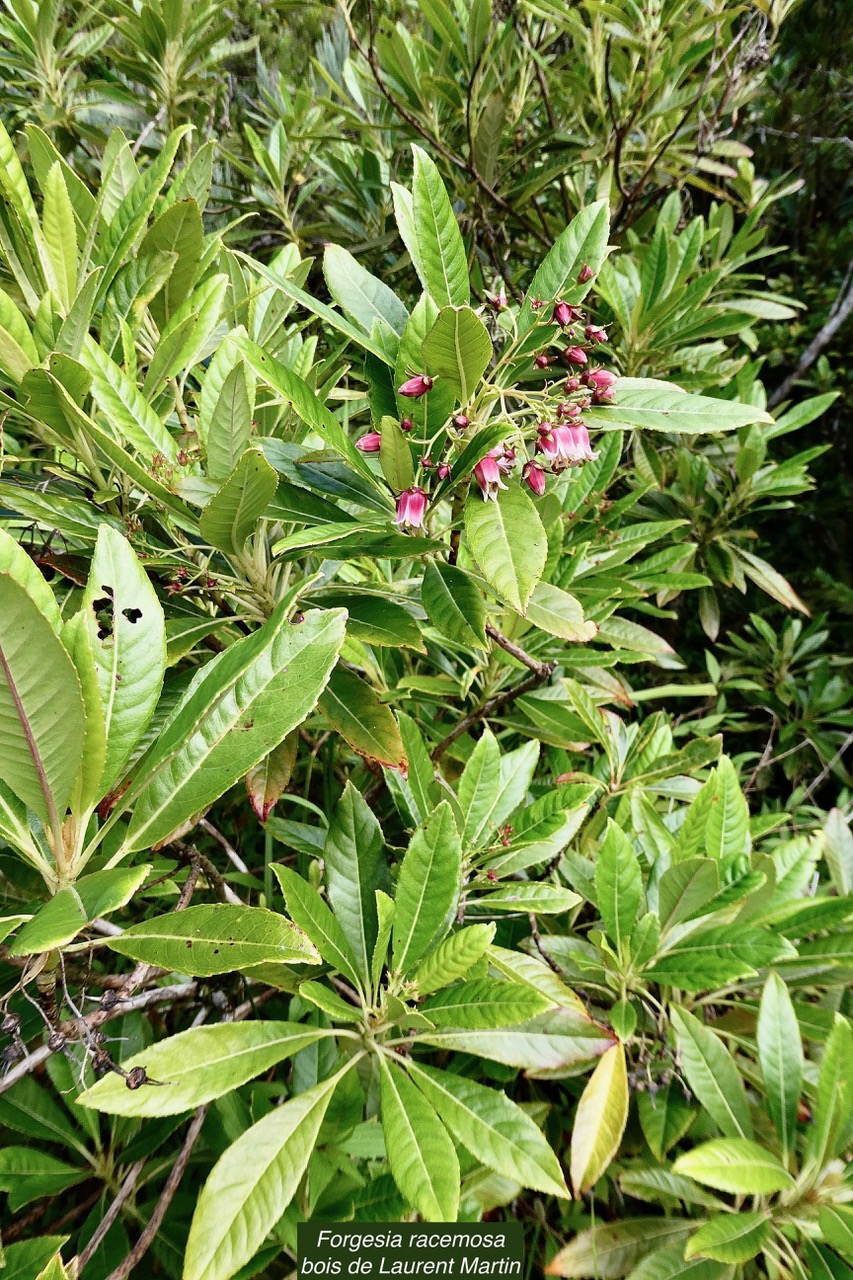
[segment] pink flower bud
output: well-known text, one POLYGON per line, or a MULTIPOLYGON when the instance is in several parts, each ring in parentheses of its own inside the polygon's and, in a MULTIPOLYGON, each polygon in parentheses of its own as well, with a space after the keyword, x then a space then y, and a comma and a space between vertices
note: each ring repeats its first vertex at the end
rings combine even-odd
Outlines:
POLYGON ((491 307, 497 312, 504 310, 508 306, 508 301, 505 292, 501 291, 497 294, 492 296, 490 300, 491 307))
POLYGON ((576 377, 570 377, 565 380, 564 388, 567 393, 577 392, 581 387, 580 379, 576 377))
POLYGON ((596 392, 600 393, 614 386, 618 378, 611 371, 603 369, 597 369, 588 372, 585 376, 584 381, 587 386, 596 392))
POLYGON ((564 328, 568 326, 580 317, 581 313, 578 309, 563 301, 559 301, 554 308, 552 317, 552 321, 564 328))
POLYGON ((578 365, 584 365, 588 362, 588 358, 584 350, 578 346, 573 346, 565 349, 563 353, 564 359, 570 363, 578 365))
POLYGON ((580 284, 584 284, 591 280, 594 274, 591 268, 585 263, 578 274, 577 281, 580 284))
POLYGON ((397 499, 395 522, 399 525, 406 526, 410 528, 423 528, 427 504, 427 497, 425 491, 417 485, 402 492, 397 499))
POLYGON ((559 418, 571 418, 579 416, 581 411, 580 407, 577 403, 570 401, 564 401, 557 405, 556 416, 559 418))
POLYGON ((540 497, 544 494, 546 486, 546 476, 544 471, 535 461, 531 460, 526 463, 522 471, 522 479, 528 486, 533 493, 540 497))
POLYGON ((489 454, 478 462, 474 468, 474 476, 482 491, 484 500, 491 498, 496 500, 498 490, 507 488, 501 478, 501 471, 495 457, 489 454))
POLYGON ((607 334, 605 329, 594 325, 587 325, 584 331, 586 340, 595 344, 601 344, 607 341, 607 334))
POLYGON ((451 467, 446 463, 440 463, 437 468, 437 475, 440 480, 445 480, 449 478, 451 474, 451 467))
POLYGON ((405 381, 398 389, 398 394, 405 397, 412 398, 419 398, 430 391, 434 384, 434 379, 428 375, 418 374, 405 381))
POLYGON ((530 303, 531 310, 538 312, 541 308, 543 304, 541 299, 536 298, 531 300, 530 303))
POLYGON ((407 433, 412 431, 414 427, 414 421, 408 417, 403 417, 400 421, 400 426, 402 431, 407 433))
POLYGON ((552 425, 548 420, 543 420, 538 424, 537 429, 538 433, 542 435, 546 435, 550 433, 552 429, 552 425))
POLYGON ((424 469, 428 469, 432 468, 434 464, 432 460, 428 456, 421 455, 419 458, 419 463, 424 469))
POLYGON ((470 425, 470 421, 464 413, 459 413, 454 417, 453 422, 454 427, 461 431, 466 429, 470 425))
POLYGON ((374 453, 379 452, 381 445, 381 436, 379 432, 374 431, 365 434, 356 441, 356 446, 362 453, 374 453))
POLYGON ((543 353, 537 356, 534 361, 535 366, 541 369, 547 368, 552 362, 552 358, 543 353))
POLYGON ((593 392, 592 401, 592 405, 599 405, 613 402, 614 392, 614 387, 608 387, 600 391, 593 392))

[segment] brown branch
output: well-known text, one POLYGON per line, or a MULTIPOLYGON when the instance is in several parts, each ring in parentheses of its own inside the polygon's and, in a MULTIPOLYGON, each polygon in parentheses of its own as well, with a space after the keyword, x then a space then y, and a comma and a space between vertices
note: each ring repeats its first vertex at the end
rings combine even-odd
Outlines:
POLYGON ((485 629, 487 634, 503 649, 530 670, 538 674, 543 681, 550 679, 556 664, 552 663, 541 663, 512 641, 491 624, 487 623, 485 629))
POLYGON ((139 1160, 134 1164, 98 1226, 88 1242, 77 1258, 77 1274, 81 1272, 95 1253, 121 1211, 123 1205, 133 1190, 140 1174, 146 1163, 146 1158, 139 1160))
POLYGON ((541 671, 533 671, 517 685, 493 696, 463 719, 434 749, 431 754, 433 761, 438 760, 448 747, 477 723, 494 715, 519 697, 544 683, 553 672, 553 666, 542 665, 541 671))
POLYGON ((207 1114, 208 1104, 204 1104, 197 1109, 190 1125, 182 1148, 168 1177, 160 1197, 149 1220, 129 1254, 108 1276, 106 1280, 126 1280, 126 1278, 146 1253, 158 1231, 180 1183, 207 1114))
POLYGON ((819 330, 801 356, 795 368, 769 397, 769 407, 773 408, 783 402, 795 385, 815 362, 822 351, 829 343, 853 311, 853 262, 851 262, 826 322, 819 330))
MULTIPOLYGON (((189 863, 191 868, 196 867, 196 880, 199 872, 203 872, 211 888, 220 902, 235 905, 244 905, 226 882, 212 861, 195 847, 180 840, 175 840, 169 843, 182 862, 189 863)), ((174 909, 181 910, 187 905, 179 900, 174 909)))

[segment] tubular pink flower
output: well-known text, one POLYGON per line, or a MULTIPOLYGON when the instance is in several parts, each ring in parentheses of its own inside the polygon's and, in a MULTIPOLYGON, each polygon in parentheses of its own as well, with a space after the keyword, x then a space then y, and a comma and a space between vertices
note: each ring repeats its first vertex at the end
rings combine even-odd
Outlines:
POLYGON ((424 527, 424 521, 427 505, 427 497, 425 491, 418 486, 413 486, 400 494, 397 500, 395 522, 400 525, 415 529, 424 527))
POLYGON ((437 467, 437 475, 440 480, 445 480, 449 478, 451 474, 451 467, 446 463, 440 463, 437 467))
POLYGON ((541 436, 537 447, 551 463, 555 471, 561 471, 567 467, 594 460, 599 456, 599 452, 591 449, 588 433, 585 426, 580 424, 573 426, 561 425, 553 428, 550 434, 541 436))
POLYGON ((581 316, 581 311, 564 301, 560 301, 555 304, 552 316, 552 322, 557 324, 564 328, 568 326, 581 316))
POLYGON ((379 452, 381 445, 381 437, 380 432, 368 432, 356 441, 356 446, 362 453, 374 453, 379 452))
POLYGON ((401 385, 398 389, 398 394, 405 397, 412 398, 419 398, 430 391, 434 384, 434 379, 428 375, 418 374, 410 378, 401 385))
POLYGON ((544 471, 534 460, 530 460, 524 466, 522 470, 522 479, 528 486, 533 493, 540 497, 544 494, 546 486, 546 476, 544 471))
POLYGON ((579 284, 584 284, 591 280, 594 274, 591 268, 586 264, 584 264, 581 269, 578 275, 577 280, 579 284))
POLYGON ((489 454, 478 462, 474 468, 474 476, 482 491, 484 500, 492 499, 496 501, 498 489, 507 489, 501 478, 501 472, 496 458, 489 454))
POLYGON ((587 341, 596 344, 601 344, 607 341, 607 334, 605 329, 601 327, 592 325, 587 325, 584 332, 587 341))
POLYGON ((585 351, 580 346, 572 346, 564 350, 563 355, 566 360, 573 364, 580 365, 584 365, 589 361, 585 351))
POLYGON ((589 371, 585 376, 584 380, 587 386, 596 392, 600 393, 613 387, 617 381, 617 376, 610 371, 603 368, 589 371))

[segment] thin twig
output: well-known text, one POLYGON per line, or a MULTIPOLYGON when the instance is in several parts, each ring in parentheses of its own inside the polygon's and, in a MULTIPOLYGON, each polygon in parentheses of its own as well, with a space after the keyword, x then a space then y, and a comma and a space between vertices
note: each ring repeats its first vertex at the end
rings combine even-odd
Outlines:
POLYGON ((201 818, 199 825, 203 830, 219 843, 234 866, 241 873, 248 874, 249 869, 234 847, 220 831, 206 818, 201 818))
POLYGON ((794 386, 811 367, 853 311, 853 262, 851 262, 829 315, 825 323, 818 331, 801 356, 795 368, 772 393, 768 403, 770 408, 774 408, 785 400, 794 386))
POLYGON ((146 1253, 158 1231, 181 1181, 187 1164, 200 1133, 208 1108, 208 1104, 204 1104, 197 1109, 190 1125, 182 1148, 168 1177, 160 1197, 149 1220, 129 1254, 108 1276, 106 1280, 126 1280, 126 1278, 146 1253))
POLYGON ((432 761, 438 760, 448 747, 477 723, 492 716, 524 694, 536 688, 547 680, 553 671, 553 666, 545 673, 533 671, 517 685, 492 697, 461 720, 456 726, 434 749, 431 754, 432 761))
POLYGON ((109 1207, 106 1213, 88 1242, 77 1258, 77 1270, 79 1275, 95 1253, 121 1211, 123 1205, 133 1190, 140 1174, 146 1163, 146 1159, 142 1158, 134 1164, 109 1207))
POLYGON ((487 623, 485 629, 487 634, 503 649, 530 670, 538 674, 544 681, 550 678, 553 673, 556 663, 541 663, 512 641, 491 624, 487 623))

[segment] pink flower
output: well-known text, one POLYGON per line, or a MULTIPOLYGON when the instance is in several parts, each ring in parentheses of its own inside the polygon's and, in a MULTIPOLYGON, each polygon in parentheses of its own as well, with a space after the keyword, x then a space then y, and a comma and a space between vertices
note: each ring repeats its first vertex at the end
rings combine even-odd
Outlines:
POLYGON ((374 453, 379 452, 381 445, 381 436, 379 432, 374 431, 365 434, 356 441, 356 446, 362 453, 374 453))
POLYGON ((434 379, 428 375, 418 374, 405 381, 398 389, 398 394, 405 397, 414 398, 419 398, 430 391, 434 384, 434 379))
POLYGON ((507 489, 501 478, 501 470, 495 457, 490 453, 476 464, 474 468, 474 476, 483 493, 484 500, 491 498, 496 500, 498 489, 507 489))
POLYGON ((591 343, 600 344, 607 341, 607 334, 605 329, 594 325, 587 325, 584 331, 586 340, 591 343))
POLYGON ((588 372, 585 376, 584 380, 587 386, 596 392, 600 393, 613 387, 617 380, 617 376, 610 371, 603 369, 597 369, 588 372))
POLYGON ((612 402, 614 394, 614 387, 608 387, 600 391, 594 392, 592 398, 592 404, 597 405, 604 404, 612 402))
POLYGON ((451 474, 451 467, 446 463, 440 463, 437 468, 437 475, 440 480, 445 480, 449 478, 451 474))
POLYGON ((580 284, 584 284, 591 280, 594 274, 591 268, 585 263, 578 274, 577 281, 580 284))
POLYGON ((415 529, 424 527, 424 521, 427 505, 427 497, 425 491, 416 485, 400 493, 397 500, 395 522, 400 525, 415 529))
POLYGON ((414 427, 414 421, 408 417, 403 417, 400 421, 400 426, 402 431, 407 433, 412 431, 414 427))
POLYGON ((571 401, 565 401, 557 404, 556 415, 559 418, 571 418, 579 416, 581 410, 579 404, 571 401))
POLYGON ((565 349, 563 353, 564 358, 570 363, 578 365, 583 365, 588 362, 588 358, 584 350, 578 346, 573 346, 565 349))
POLYGON ((541 435, 536 447, 551 463, 555 471, 563 470, 567 466, 577 465, 586 461, 594 461, 600 453, 591 449, 587 429, 582 423, 575 426, 555 426, 550 433, 541 435))
POLYGON ((491 307, 496 311, 501 311, 507 307, 508 303, 507 297, 504 291, 500 291, 500 292, 492 296, 490 300, 491 307))
POLYGON ((490 451, 489 456, 496 460, 499 470, 506 475, 510 475, 514 470, 516 457, 516 453, 514 449, 506 445, 501 445, 490 451))
POLYGON ((571 324, 580 317, 581 313, 578 309, 563 301, 559 301, 554 308, 552 317, 552 321, 564 328, 571 324))
POLYGON ((546 476, 544 470, 539 466, 537 462, 530 460, 524 466, 522 470, 522 479, 528 486, 533 493, 540 497, 544 494, 546 485, 546 476))

